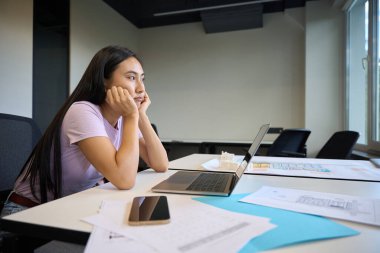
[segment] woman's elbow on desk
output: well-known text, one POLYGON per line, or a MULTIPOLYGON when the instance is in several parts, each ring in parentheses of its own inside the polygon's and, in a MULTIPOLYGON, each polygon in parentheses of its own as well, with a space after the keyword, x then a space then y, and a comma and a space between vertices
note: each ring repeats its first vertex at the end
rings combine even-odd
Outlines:
POLYGON ((168 165, 165 166, 157 167, 152 168, 157 172, 160 173, 163 173, 167 171, 168 169, 168 165))
POLYGON ((166 172, 168 169, 169 163, 167 162, 163 162, 158 164, 153 164, 150 166, 154 171, 159 172, 166 172))
POLYGON ((129 182, 118 184, 114 184, 117 189, 122 190, 129 190, 133 188, 135 184, 135 180, 132 181, 134 182, 129 182))
POLYGON ((121 177, 115 180, 110 180, 110 181, 117 189, 122 190, 129 190, 133 188, 136 182, 135 177, 131 178, 125 178, 121 177))

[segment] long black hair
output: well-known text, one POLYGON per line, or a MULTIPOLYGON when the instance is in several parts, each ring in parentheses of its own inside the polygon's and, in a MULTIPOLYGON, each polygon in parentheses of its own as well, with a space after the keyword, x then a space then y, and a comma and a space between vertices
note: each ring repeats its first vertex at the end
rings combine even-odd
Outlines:
POLYGON ((62 175, 61 152, 61 143, 60 138, 62 122, 67 111, 74 102, 81 101, 88 101, 94 104, 99 105, 104 102, 106 96, 104 80, 109 78, 120 62, 125 60, 130 57, 137 58, 135 54, 127 48, 118 46, 108 46, 97 52, 91 61, 74 91, 68 98, 60 109, 31 153, 20 174, 21 176, 24 170, 27 170, 22 180, 25 181, 29 178, 32 195, 37 199, 36 190, 39 189, 41 203, 47 202, 47 196, 48 192, 52 192, 54 199, 62 197, 62 175), (40 185, 37 189, 35 185, 40 185))

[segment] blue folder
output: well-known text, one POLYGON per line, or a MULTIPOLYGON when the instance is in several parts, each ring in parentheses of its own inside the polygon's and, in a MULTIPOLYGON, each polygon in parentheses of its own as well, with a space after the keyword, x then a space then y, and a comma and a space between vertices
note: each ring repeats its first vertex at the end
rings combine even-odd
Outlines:
POLYGON ((240 253, 251 252, 256 252, 268 250, 294 244, 317 240, 343 237, 357 235, 359 234, 359 232, 348 227, 337 223, 331 220, 318 216, 300 213, 252 204, 241 202, 239 200, 249 194, 237 194, 226 197, 197 197, 192 199, 231 211, 236 212, 270 218, 272 223, 277 225, 277 227, 249 241, 240 251, 240 253))

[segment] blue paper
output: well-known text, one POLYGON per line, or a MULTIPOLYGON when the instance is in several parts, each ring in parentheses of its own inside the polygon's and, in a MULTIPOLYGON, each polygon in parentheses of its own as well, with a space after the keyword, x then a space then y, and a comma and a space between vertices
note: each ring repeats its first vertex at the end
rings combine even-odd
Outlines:
POLYGON ((217 207, 236 212, 270 218, 272 223, 278 226, 258 237, 251 239, 240 251, 241 253, 262 251, 303 242, 326 239, 358 235, 359 232, 350 228, 325 218, 318 216, 305 214, 252 204, 241 202, 239 200, 249 194, 237 194, 226 197, 198 197, 192 199, 217 207))

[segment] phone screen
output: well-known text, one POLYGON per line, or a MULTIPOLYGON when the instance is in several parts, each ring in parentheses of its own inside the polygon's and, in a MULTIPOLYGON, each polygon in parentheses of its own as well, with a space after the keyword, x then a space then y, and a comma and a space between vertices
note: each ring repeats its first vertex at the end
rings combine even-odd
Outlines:
POLYGON ((128 221, 131 225, 156 224, 161 224, 168 223, 170 219, 168 204, 166 196, 143 196, 139 197, 135 197, 133 200, 131 209, 128 221))

